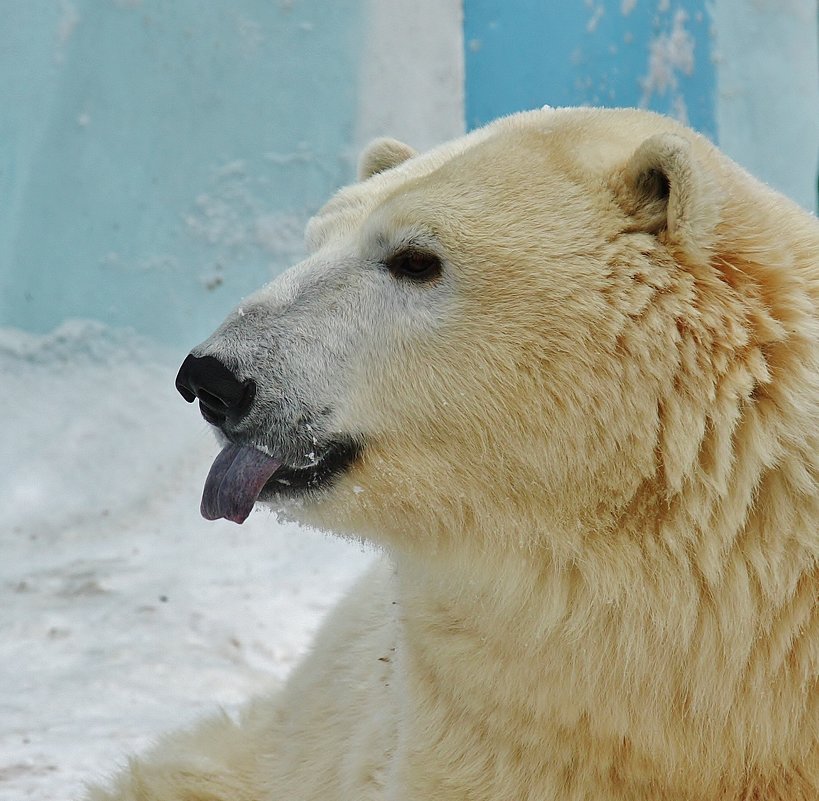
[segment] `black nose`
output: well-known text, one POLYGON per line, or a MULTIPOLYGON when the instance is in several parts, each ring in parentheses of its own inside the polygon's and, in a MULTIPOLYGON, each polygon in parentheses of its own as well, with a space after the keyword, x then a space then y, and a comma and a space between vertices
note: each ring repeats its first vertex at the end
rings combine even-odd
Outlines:
POLYGON ((250 379, 241 382, 219 359, 212 356, 196 357, 188 354, 178 373, 175 384, 177 389, 186 401, 190 403, 198 397, 202 414, 209 423, 220 424, 229 418, 234 421, 246 415, 255 395, 256 384, 250 379))

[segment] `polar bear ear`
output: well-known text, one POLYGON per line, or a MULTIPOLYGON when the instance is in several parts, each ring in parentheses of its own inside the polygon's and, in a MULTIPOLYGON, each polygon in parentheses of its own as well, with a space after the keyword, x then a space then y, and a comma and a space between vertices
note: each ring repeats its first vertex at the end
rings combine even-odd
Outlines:
POLYGON ((621 206, 632 221, 629 230, 661 235, 669 245, 677 247, 690 257, 707 257, 707 251, 712 242, 719 211, 716 188, 703 167, 697 161, 690 143, 682 137, 674 134, 658 134, 646 139, 637 149, 613 181, 613 187, 621 206))
POLYGON ((360 157, 358 164, 358 178, 362 181, 376 174, 397 166, 416 155, 416 151, 408 145, 391 138, 386 137, 373 140, 364 150, 360 157))

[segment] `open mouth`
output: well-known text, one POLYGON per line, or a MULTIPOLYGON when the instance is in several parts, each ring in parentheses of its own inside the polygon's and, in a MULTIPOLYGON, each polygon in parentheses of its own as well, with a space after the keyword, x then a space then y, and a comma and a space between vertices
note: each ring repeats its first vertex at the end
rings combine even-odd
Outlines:
POLYGON ((261 491, 260 499, 266 500, 281 494, 290 494, 322 489, 330 485, 336 477, 346 471, 359 455, 360 448, 350 440, 334 440, 323 452, 320 459, 306 467, 294 467, 284 464, 275 471, 267 481, 261 491))
POLYGON ((360 448, 352 439, 340 438, 329 443, 314 462, 307 467, 295 467, 250 445, 227 444, 216 458, 206 480, 200 508, 204 518, 211 520, 224 518, 240 524, 247 518, 257 500, 270 501, 282 496, 291 497, 327 489, 340 474, 348 469, 360 454, 360 448))

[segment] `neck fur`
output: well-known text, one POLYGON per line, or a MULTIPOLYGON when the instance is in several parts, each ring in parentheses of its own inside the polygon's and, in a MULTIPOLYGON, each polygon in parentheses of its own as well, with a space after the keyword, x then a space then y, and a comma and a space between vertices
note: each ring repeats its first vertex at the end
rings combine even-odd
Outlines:
MULTIPOLYGON (((789 764, 816 764, 817 754, 804 754, 804 734, 819 718, 816 694, 809 691, 816 677, 815 639, 819 630, 817 544, 809 523, 817 517, 812 500, 792 486, 785 501, 779 501, 788 470, 778 469, 760 481, 754 493, 721 499, 706 515, 725 524, 706 538, 696 522, 701 511, 681 494, 669 503, 645 486, 619 520, 617 529, 542 532, 544 543, 563 537, 582 545, 557 554, 553 548, 532 549, 533 536, 506 538, 528 544, 524 550, 502 545, 503 537, 482 537, 482 553, 437 553, 434 560, 403 553, 396 558, 410 688, 421 710, 443 702, 462 733, 472 732, 470 750, 482 744, 514 761, 528 752, 538 765, 551 735, 556 754, 571 752, 569 741, 605 762, 594 768, 634 775, 666 776, 670 789, 681 775, 687 780, 668 797, 731 798, 748 790, 748 781, 768 782, 771 775, 789 775, 789 764), (769 522, 782 519, 784 502, 792 507, 790 531, 772 533, 769 522), (702 781, 698 789, 690 786, 692 774, 702 781)), ((794 783, 789 797, 801 798, 794 783)))

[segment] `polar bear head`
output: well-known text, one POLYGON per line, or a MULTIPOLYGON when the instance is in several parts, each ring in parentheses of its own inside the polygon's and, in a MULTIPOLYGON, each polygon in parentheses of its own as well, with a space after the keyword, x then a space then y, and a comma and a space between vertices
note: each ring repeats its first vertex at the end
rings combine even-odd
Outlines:
POLYGON ((580 529, 612 527, 636 503, 668 502, 697 471, 708 471, 714 487, 724 480, 725 437, 716 436, 703 457, 704 441, 753 394, 759 399, 770 373, 760 348, 784 337, 762 285, 776 279, 751 275, 748 259, 736 260, 737 242, 724 244, 726 230, 753 227, 742 215, 748 195, 764 191, 699 136, 661 116, 631 110, 547 109, 509 117, 422 155, 389 138, 372 143, 360 160, 360 180, 337 193, 307 225, 307 258, 241 303, 210 338, 191 351, 177 382, 187 400, 197 399, 224 447, 205 484, 203 514, 242 521, 259 500, 309 524, 401 542, 456 542, 463 531, 532 548, 553 532, 580 529))

